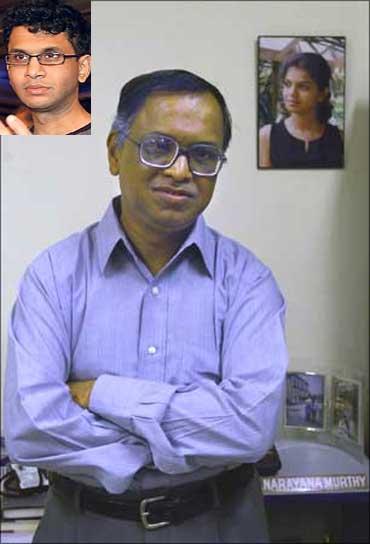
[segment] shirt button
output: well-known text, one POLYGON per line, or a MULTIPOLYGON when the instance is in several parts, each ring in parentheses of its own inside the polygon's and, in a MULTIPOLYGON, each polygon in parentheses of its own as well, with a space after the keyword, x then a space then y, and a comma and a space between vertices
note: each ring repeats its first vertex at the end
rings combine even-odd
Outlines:
POLYGON ((159 288, 156 286, 155 285, 152 289, 152 294, 155 296, 159 295, 159 288))
POLYGON ((154 346, 149 346, 147 350, 149 354, 153 355, 157 352, 157 348, 154 346))

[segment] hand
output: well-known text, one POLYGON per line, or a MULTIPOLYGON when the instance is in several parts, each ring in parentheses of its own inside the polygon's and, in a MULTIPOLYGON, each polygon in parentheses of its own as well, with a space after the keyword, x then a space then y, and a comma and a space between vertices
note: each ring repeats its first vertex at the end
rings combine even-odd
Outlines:
POLYGON ((96 380, 86 380, 82 381, 74 381, 66 382, 70 390, 71 395, 74 401, 83 408, 88 408, 89 404, 90 396, 91 392, 96 380))
POLYGON ((14 115, 9 115, 4 122, 0 121, 0 135, 32 135, 32 134, 25 124, 18 118, 14 115))

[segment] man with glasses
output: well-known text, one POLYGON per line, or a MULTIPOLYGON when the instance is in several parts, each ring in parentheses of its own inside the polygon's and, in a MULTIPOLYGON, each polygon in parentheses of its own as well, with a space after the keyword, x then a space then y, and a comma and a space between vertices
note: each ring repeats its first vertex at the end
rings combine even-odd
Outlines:
POLYGON ((184 70, 162 70, 135 77, 122 88, 116 117, 107 141, 110 172, 119 177, 121 195, 113 199, 101 221, 46 250, 30 266, 23 279, 11 319, 6 384, 6 441, 11 458, 23 464, 31 464, 50 471, 51 494, 34 542, 267 542, 268 536, 259 479, 254 466, 274 442, 287 362, 284 328, 285 303, 270 270, 246 248, 206 226, 202 213, 211 199, 231 136, 231 117, 221 92, 203 78, 184 70))
POLYGON ((85 135, 91 133, 91 115, 82 105, 79 100, 79 85, 87 80, 90 74, 90 28, 88 23, 77 10, 58 1, 44 0, 25 0, 6 11, 2 23, 4 41, 7 51, 5 58, 10 84, 20 100, 32 114, 33 124, 30 130, 16 115, 9 115, 4 123, 0 121, 0 135, 85 135))

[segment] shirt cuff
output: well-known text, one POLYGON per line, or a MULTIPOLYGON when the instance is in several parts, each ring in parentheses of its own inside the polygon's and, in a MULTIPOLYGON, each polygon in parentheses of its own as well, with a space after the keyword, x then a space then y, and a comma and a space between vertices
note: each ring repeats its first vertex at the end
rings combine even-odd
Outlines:
POLYGON ((139 418, 149 419, 161 422, 172 396, 176 391, 178 387, 172 385, 156 382, 133 378, 103 374, 96 380, 91 392, 89 404, 89 410, 113 422, 131 432, 134 432, 134 419, 139 418))

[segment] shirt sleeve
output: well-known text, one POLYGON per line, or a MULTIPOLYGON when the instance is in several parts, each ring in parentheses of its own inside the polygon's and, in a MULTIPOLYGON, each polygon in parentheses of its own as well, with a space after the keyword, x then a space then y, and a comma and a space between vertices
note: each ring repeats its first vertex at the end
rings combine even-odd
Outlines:
POLYGON ((288 361, 284 330, 285 308, 284 300, 270 271, 266 268, 252 280, 241 277, 234 297, 231 302, 224 321, 222 351, 222 375, 219 383, 197 377, 191 385, 181 386, 104 374, 96 380, 90 399, 91 411, 144 438, 150 446, 155 466, 164 473, 172 474, 189 472, 200 467, 222 466, 237 463, 258 461, 273 444, 280 414, 284 380, 288 361), (108 399, 103 393, 108 390, 110 394, 108 399))
POLYGON ((39 265, 29 267, 20 285, 19 294, 10 319, 7 365, 5 385, 4 426, 7 452, 12 460, 21 464, 36 466, 63 474, 87 484, 104 487, 113 494, 123 492, 128 486, 134 474, 142 467, 152 462, 150 451, 143 439, 77 405, 72 399, 67 384, 71 362, 70 335, 63 320, 54 286, 51 266, 46 255, 38 261, 39 265))

